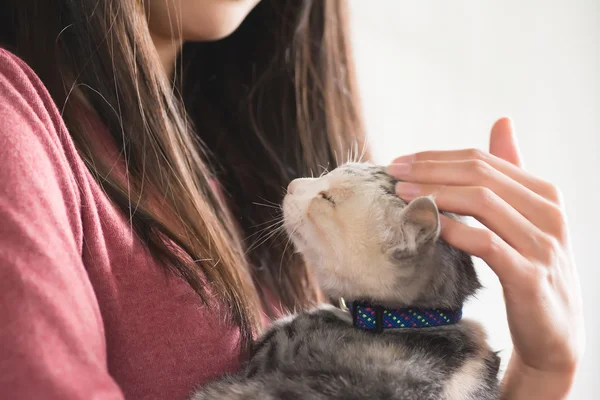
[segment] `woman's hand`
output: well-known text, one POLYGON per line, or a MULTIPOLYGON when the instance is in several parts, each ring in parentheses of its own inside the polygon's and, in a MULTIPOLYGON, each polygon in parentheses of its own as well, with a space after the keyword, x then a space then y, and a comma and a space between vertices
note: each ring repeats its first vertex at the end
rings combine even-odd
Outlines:
POLYGON ((523 171, 509 119, 501 119, 492 127, 490 153, 474 150, 424 152, 398 158, 389 168, 390 173, 403 181, 397 184, 397 194, 407 201, 423 195, 434 195, 438 206, 442 210, 472 216, 481 222, 487 229, 471 227, 442 216, 442 238, 452 245, 484 260, 494 271, 502 284, 514 350, 503 384, 503 397, 513 399, 564 399, 568 394, 576 367, 582 354, 584 340, 580 288, 569 242, 566 218, 560 193, 556 187, 523 171))

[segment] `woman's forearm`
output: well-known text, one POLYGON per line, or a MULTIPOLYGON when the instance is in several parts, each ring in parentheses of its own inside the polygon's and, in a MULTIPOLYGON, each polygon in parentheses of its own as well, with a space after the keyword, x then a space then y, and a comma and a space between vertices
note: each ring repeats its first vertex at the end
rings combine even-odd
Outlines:
POLYGON ((523 364, 520 360, 517 354, 513 354, 502 382, 501 395, 502 400, 566 400, 568 397, 573 381, 575 373, 575 367, 572 371, 558 372, 554 372, 540 371, 523 364))

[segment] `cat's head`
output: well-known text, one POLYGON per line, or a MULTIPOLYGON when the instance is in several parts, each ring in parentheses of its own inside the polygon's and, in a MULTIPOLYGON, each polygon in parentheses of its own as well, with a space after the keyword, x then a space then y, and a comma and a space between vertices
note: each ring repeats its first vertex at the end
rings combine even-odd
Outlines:
POLYGON ((384 167, 361 163, 347 163, 319 178, 297 179, 291 182, 283 203, 284 225, 295 246, 315 273, 322 287, 329 296, 373 301, 385 305, 459 308, 467 297, 473 294, 480 286, 470 256, 450 246, 439 238, 440 223, 438 210, 432 198, 423 196, 407 204, 395 194, 394 187, 396 180, 387 174, 384 167))

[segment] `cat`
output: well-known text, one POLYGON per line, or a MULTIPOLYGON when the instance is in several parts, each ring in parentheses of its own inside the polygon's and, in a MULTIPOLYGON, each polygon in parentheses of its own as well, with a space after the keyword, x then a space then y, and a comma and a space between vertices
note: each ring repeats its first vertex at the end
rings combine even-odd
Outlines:
POLYGON ((500 359, 487 345, 485 332, 477 322, 460 319, 463 303, 480 288, 471 257, 440 240, 440 222, 438 210, 432 197, 420 197, 407 204, 395 194, 395 179, 388 175, 384 167, 363 163, 347 163, 318 178, 297 179, 291 182, 283 202, 284 226, 295 246, 305 259, 327 296, 346 300, 348 309, 326 305, 277 320, 255 343, 252 356, 241 373, 212 383, 196 392, 192 400, 219 399, 353 399, 452 400, 465 399, 491 400, 499 398, 498 374, 500 359))

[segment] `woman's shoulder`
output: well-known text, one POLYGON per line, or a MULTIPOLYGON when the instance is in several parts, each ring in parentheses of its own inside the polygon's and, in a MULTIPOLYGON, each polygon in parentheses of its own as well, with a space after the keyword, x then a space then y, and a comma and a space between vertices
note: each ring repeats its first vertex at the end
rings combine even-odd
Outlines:
POLYGON ((0 47, 0 75, 11 77, 15 76, 21 79, 25 78, 26 71, 31 71, 31 68, 20 58, 15 54, 6 48, 0 47))
POLYGON ((0 47, 0 126, 6 127, 6 125, 37 117, 49 130, 59 132, 64 130, 62 119, 54 102, 48 91, 36 73, 20 58, 10 51, 0 47))
POLYGON ((20 58, 6 49, 0 48, 0 179, 3 188, 0 192, 1 197, 25 196, 29 198, 34 195, 50 195, 53 188, 59 189, 62 199, 79 202, 79 193, 76 176, 79 168, 77 152, 57 107, 45 86, 32 69, 20 58))
POLYGON ((31 70, 24 61, 15 54, 8 49, 0 47, 0 72, 14 72, 19 71, 22 73, 27 70, 31 70))
POLYGON ((3 89, 0 92, 0 98, 5 99, 9 96, 17 94, 24 98, 33 99, 37 97, 44 98, 47 91, 34 71, 20 58, 15 54, 4 48, 0 47, 0 87, 3 89))

